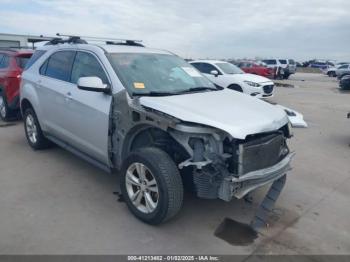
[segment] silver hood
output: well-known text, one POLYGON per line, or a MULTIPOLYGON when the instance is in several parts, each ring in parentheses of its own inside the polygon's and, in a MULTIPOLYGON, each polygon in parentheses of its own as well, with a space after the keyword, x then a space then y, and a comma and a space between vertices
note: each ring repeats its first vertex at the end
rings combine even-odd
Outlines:
POLYGON ((288 118, 285 112, 277 107, 260 100, 241 93, 226 89, 219 91, 206 92, 160 97, 141 97, 140 102, 142 106, 154 109, 175 117, 183 121, 206 125, 220 129, 226 132, 236 139, 245 139, 247 135, 254 134, 276 130, 288 123, 288 118))

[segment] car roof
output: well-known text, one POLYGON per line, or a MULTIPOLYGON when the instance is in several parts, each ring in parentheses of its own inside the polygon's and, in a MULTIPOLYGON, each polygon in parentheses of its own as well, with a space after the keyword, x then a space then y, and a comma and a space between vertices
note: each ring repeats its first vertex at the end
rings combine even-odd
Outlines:
POLYGON ((103 44, 82 44, 62 43, 64 44, 47 45, 37 48, 39 50, 50 50, 54 49, 58 50, 63 49, 70 48, 74 47, 80 49, 87 49, 91 50, 98 49, 102 50, 101 49, 105 52, 110 53, 147 53, 168 54, 173 54, 170 52, 165 50, 149 48, 145 47, 127 45, 123 45, 103 44))
POLYGON ((230 63, 226 61, 216 60, 195 60, 193 61, 188 62, 191 63, 200 63, 198 62, 205 63, 230 63))

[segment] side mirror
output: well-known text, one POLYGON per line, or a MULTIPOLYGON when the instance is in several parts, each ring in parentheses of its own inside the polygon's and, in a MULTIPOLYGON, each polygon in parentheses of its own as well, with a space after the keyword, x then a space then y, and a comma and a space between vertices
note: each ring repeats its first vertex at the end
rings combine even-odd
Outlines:
POLYGON ((77 85, 79 89, 89 91, 99 92, 108 93, 110 92, 110 88, 105 84, 102 81, 99 77, 80 77, 78 80, 77 85))
POLYGON ((215 76, 216 78, 219 74, 220 73, 216 70, 212 70, 211 72, 210 70, 210 74, 215 76))

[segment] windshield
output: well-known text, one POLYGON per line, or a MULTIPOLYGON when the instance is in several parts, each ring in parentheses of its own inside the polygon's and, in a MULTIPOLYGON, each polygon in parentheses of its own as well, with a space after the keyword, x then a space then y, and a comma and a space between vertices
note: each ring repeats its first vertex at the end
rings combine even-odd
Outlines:
POLYGON ((262 61, 268 65, 275 65, 276 64, 276 60, 274 59, 267 59, 269 60, 264 60, 262 61))
POLYGON ((201 74, 191 65, 186 62, 182 59, 176 56, 167 54, 143 53, 112 53, 110 56, 112 65, 118 76, 128 90, 134 95, 168 95, 184 93, 192 91, 217 90, 214 84, 201 74))
POLYGON ((242 74, 245 72, 243 71, 238 67, 230 63, 215 63, 215 65, 219 67, 225 74, 242 74))

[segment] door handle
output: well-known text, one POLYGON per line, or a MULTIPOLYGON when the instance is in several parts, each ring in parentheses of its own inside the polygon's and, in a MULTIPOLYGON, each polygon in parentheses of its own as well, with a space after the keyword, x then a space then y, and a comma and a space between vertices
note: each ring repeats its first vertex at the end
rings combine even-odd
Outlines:
POLYGON ((65 96, 66 100, 72 100, 73 99, 72 96, 71 92, 68 92, 65 96))

